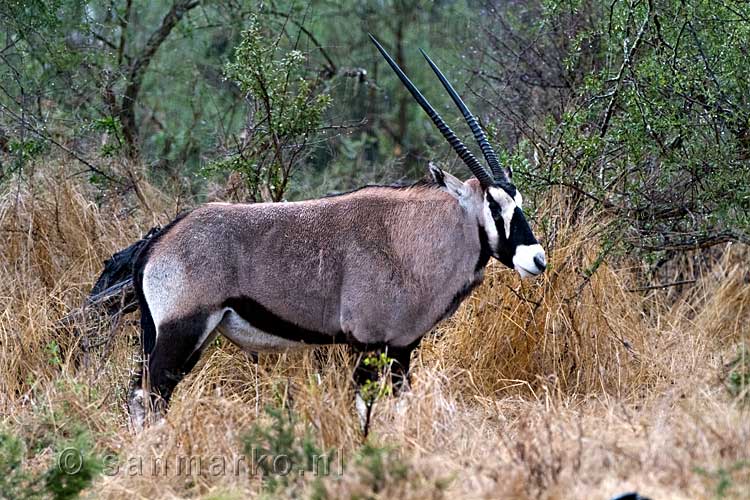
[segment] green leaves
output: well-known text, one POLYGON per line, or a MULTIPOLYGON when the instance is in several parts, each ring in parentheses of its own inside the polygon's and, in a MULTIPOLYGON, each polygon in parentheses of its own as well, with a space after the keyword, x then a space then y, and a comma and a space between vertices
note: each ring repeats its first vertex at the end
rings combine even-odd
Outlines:
POLYGON ((282 137, 299 136, 314 132, 320 126, 321 116, 326 107, 330 104, 330 96, 324 93, 316 94, 316 82, 305 78, 305 69, 306 57, 300 50, 291 50, 279 56, 282 50, 266 36, 262 32, 257 19, 253 18, 250 22, 249 28, 242 33, 242 40, 236 50, 234 60, 226 65, 226 76, 237 83, 247 98, 261 103, 264 109, 268 132, 282 137))
POLYGON ((320 128, 323 113, 331 101, 330 95, 318 90, 318 80, 307 73, 306 66, 307 59, 305 54, 296 49, 285 51, 279 46, 280 36, 271 36, 262 29, 257 19, 253 16, 242 36, 232 61, 225 66, 225 75, 238 85, 252 109, 252 121, 246 130, 245 141, 235 152, 224 159, 213 163, 210 169, 237 172, 241 174, 253 198, 261 197, 264 189, 268 191, 273 201, 279 201, 282 197, 296 161, 308 140, 317 135, 320 128))
POLYGON ((12 435, 4 430, 0 430, 0 498, 28 499, 37 498, 53 498, 57 500, 65 500, 78 497, 81 491, 88 487, 96 476, 103 471, 103 459, 94 452, 94 445, 89 434, 85 432, 79 432, 73 439, 57 438, 51 446, 55 450, 54 459, 49 462, 46 471, 38 472, 26 467, 23 462, 28 449, 23 439, 12 435))
POLYGON ((122 127, 122 124, 118 117, 110 116, 105 117, 94 120, 91 126, 92 130, 106 134, 107 141, 102 144, 100 154, 104 157, 112 157, 117 155, 122 152, 124 143, 122 127))
POLYGON ((362 360, 363 365, 372 369, 379 377, 375 380, 368 379, 360 386, 359 391, 361 396, 367 405, 371 405, 379 399, 388 396, 392 394, 392 387, 385 375, 389 370, 394 360, 384 352, 370 355, 362 360))
POLYGON ((748 209, 750 167, 750 68, 746 59, 750 51, 750 7, 745 3, 683 2, 679 0, 656 0, 648 2, 615 2, 606 10, 578 0, 559 0, 542 2, 543 18, 535 24, 570 30, 571 41, 550 41, 561 54, 565 70, 561 72, 568 81, 579 82, 570 89, 568 105, 559 118, 553 117, 545 125, 547 182, 574 185, 599 200, 627 224, 621 226, 629 235, 625 243, 645 249, 694 247, 699 242, 726 241, 716 236, 731 231, 747 236, 750 231, 748 209), (590 9, 589 18, 577 26, 568 16, 580 9, 590 9))
POLYGON ((270 494, 277 494, 283 491, 294 491, 302 486, 301 479, 306 474, 314 476, 326 476, 331 474, 334 460, 343 458, 337 456, 334 450, 324 451, 317 445, 311 434, 311 430, 307 428, 304 436, 299 436, 295 431, 298 421, 295 415, 287 408, 267 406, 265 410, 266 417, 270 417, 270 424, 255 423, 243 437, 244 453, 248 460, 249 471, 251 475, 261 474, 264 482, 264 491, 270 494))

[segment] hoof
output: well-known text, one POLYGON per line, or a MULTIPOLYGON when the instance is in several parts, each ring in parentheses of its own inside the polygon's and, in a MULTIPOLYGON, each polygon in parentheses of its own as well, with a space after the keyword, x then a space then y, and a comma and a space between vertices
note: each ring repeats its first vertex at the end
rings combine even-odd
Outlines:
POLYGON ((134 432, 139 433, 144 429, 146 413, 145 402, 145 394, 143 389, 138 389, 133 391, 132 392, 128 404, 130 418, 130 422, 134 432))
POLYGON ((397 414, 401 416, 406 415, 408 407, 408 395, 402 394, 395 403, 394 407, 397 414))

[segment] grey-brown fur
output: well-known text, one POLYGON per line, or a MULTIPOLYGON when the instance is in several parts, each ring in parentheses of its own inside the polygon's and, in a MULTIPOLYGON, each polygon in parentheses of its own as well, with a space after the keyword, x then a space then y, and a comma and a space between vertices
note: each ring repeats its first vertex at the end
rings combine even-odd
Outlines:
MULTIPOLYGON (((433 184, 418 184, 408 188, 369 187, 338 196, 293 203, 243 204, 214 203, 201 206, 171 224, 146 248, 136 264, 134 283, 142 310, 143 342, 152 390, 166 402, 177 383, 193 366, 217 331, 247 350, 276 350, 316 343, 345 342, 364 348, 376 346, 388 348, 406 372, 411 351, 424 334, 454 309, 480 279, 490 251, 482 246, 486 206, 483 190, 475 178, 464 183, 432 166, 433 184), (261 307, 274 322, 257 327, 251 314, 231 306, 237 301, 261 307), (309 333, 310 337, 288 337, 291 329, 309 333)), ((130 401, 135 421, 143 420, 143 394, 137 389, 130 401)))
MULTIPOLYGON (((305 202, 270 204, 210 204, 199 207, 170 229, 152 248, 144 272, 144 283, 155 283, 159 272, 179 268, 181 276, 171 276, 161 286, 169 288, 172 302, 166 311, 152 311, 156 325, 192 314, 197 309, 214 310, 230 297, 250 297, 288 321, 315 331, 333 335, 342 331, 363 344, 409 345, 415 341, 438 321, 459 290, 480 277, 475 270, 480 251, 478 214, 461 207, 455 197, 436 187, 417 186, 412 188, 369 187, 349 194, 305 202), (182 278, 191 285, 171 290, 182 278)), ((477 205, 481 207, 481 190, 476 189, 477 205)))

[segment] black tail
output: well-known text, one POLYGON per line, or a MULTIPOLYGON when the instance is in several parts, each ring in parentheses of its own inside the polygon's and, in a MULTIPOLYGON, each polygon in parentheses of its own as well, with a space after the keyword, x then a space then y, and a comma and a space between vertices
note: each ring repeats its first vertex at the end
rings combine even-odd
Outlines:
POLYGON ((143 248, 147 246, 150 241, 161 233, 162 229, 158 226, 151 229, 144 238, 117 252, 105 261, 103 270, 89 293, 86 302, 87 307, 105 308, 107 313, 112 317, 116 314, 127 314, 135 311, 138 307, 133 288, 132 270, 135 262, 143 248))
MULTIPOLYGON (((106 318, 110 323, 109 333, 110 337, 115 333, 116 327, 124 315, 134 312, 138 309, 138 303, 134 292, 132 271, 134 263, 144 248, 162 232, 161 228, 155 226, 141 239, 114 254, 104 262, 104 268, 89 293, 83 305, 72 311, 60 320, 61 334, 72 333, 79 341, 80 348, 85 358, 92 345, 100 346, 108 343, 108 340, 101 342, 102 325, 101 320, 106 318), (93 317, 96 321, 89 323, 93 317), (91 313, 96 313, 92 318, 91 313)), ((76 356, 74 360, 77 367, 80 359, 76 356)))

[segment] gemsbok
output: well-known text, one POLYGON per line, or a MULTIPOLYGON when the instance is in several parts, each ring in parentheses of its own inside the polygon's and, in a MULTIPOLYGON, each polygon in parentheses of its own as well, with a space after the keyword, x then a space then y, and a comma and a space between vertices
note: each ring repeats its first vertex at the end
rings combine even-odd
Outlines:
POLYGON ((394 362, 393 373, 407 380, 411 353, 429 330, 454 312, 465 297, 480 283, 490 256, 526 277, 541 274, 546 268, 545 253, 532 232, 521 208, 522 197, 511 181, 511 172, 502 168, 480 125, 436 65, 422 53, 467 121, 491 170, 486 170, 449 127, 378 42, 371 36, 374 44, 475 177, 463 182, 430 163, 430 180, 406 187, 368 186, 343 194, 300 202, 242 204, 208 203, 178 217, 145 245, 134 263, 133 280, 141 311, 142 341, 145 367, 134 380, 129 402, 133 422, 142 426, 147 398, 165 408, 176 385, 194 367, 204 350, 219 333, 247 351, 275 351, 309 345, 346 343, 358 350, 385 349, 394 362))

